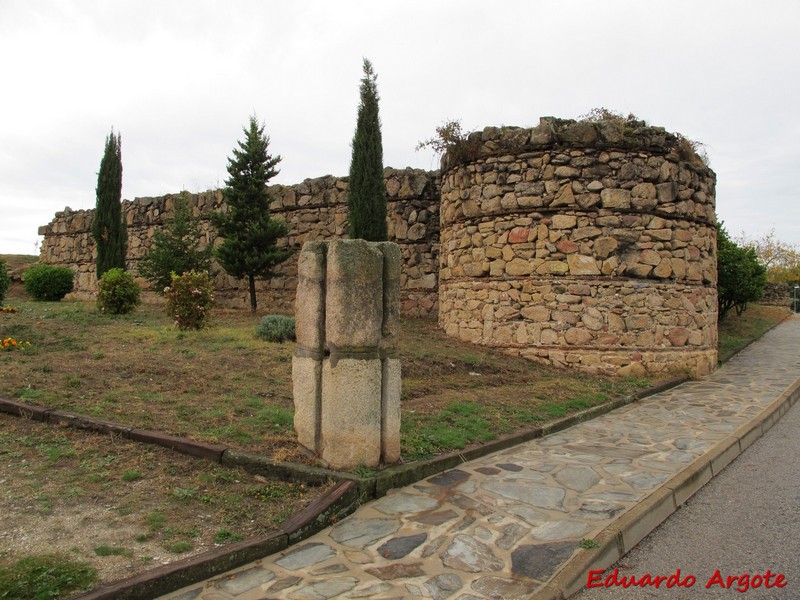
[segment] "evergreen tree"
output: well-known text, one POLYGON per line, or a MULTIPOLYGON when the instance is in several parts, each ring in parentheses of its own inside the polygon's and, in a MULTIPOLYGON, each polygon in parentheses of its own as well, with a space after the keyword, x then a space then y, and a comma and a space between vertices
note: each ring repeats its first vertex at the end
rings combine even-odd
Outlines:
POLYGON ((166 221, 163 227, 153 232, 153 245, 140 262, 138 268, 140 274, 155 284, 159 293, 171 284, 171 274, 181 275, 189 271, 205 272, 210 270, 211 265, 212 247, 208 246, 201 250, 200 246, 202 234, 199 225, 199 219, 193 217, 187 198, 182 195, 175 200, 172 218, 166 221))
POLYGON ((98 280, 107 271, 113 268, 125 268, 127 236, 126 224, 122 221, 121 206, 122 172, 121 153, 121 136, 112 132, 106 139, 104 155, 101 161, 96 190, 96 207, 91 228, 95 240, 97 253, 96 269, 98 280))
POLYGON ((280 156, 273 157, 268 153, 269 137, 264 134, 264 127, 252 116, 248 128, 244 129, 245 137, 233 151, 233 156, 229 157, 227 170, 229 174, 223 196, 228 210, 212 213, 212 221, 224 242, 215 249, 215 257, 226 272, 236 278, 248 277, 251 310, 255 312, 257 305, 255 286, 255 278, 268 279, 276 274, 275 267, 291 255, 289 249, 277 247, 277 240, 288 235, 288 228, 285 222, 269 218, 270 195, 266 187, 269 180, 279 172, 274 168, 281 160, 280 156))
POLYGON ((352 144, 352 155, 349 176, 349 194, 348 198, 349 216, 349 238, 359 238, 371 241, 385 241, 387 237, 387 208, 385 182, 383 173, 382 140, 379 114, 376 75, 369 60, 364 59, 363 67, 364 75, 361 81, 360 94, 360 104, 358 109, 357 124, 352 144))

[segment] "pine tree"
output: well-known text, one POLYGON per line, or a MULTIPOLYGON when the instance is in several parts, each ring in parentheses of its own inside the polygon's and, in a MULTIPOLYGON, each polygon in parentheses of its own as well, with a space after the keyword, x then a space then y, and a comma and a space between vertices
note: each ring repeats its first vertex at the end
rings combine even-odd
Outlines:
POLYGON ((121 206, 122 173, 121 150, 121 136, 112 132, 106 139, 104 155, 101 161, 96 190, 96 207, 91 228, 96 245, 97 253, 96 269, 98 280, 107 271, 113 268, 125 268, 127 233, 126 226, 122 219, 121 206))
POLYGON ((288 227, 284 222, 270 218, 269 209, 271 198, 266 187, 268 181, 278 173, 275 167, 281 160, 280 156, 273 157, 268 153, 269 137, 264 134, 264 127, 252 116, 248 128, 244 129, 245 137, 233 151, 233 156, 229 157, 227 170, 229 174, 223 196, 228 210, 212 214, 212 221, 224 242, 215 249, 215 257, 226 272, 236 278, 248 277, 251 310, 255 312, 257 305, 255 286, 255 278, 268 279, 276 274, 275 267, 289 257, 291 253, 288 249, 277 247, 277 240, 288 235, 288 227))
POLYGON ((212 250, 211 246, 200 249, 202 233, 199 226, 199 219, 193 217, 187 198, 182 195, 175 200, 172 218, 165 222, 163 228, 156 230, 153 235, 153 245, 139 263, 138 268, 140 274, 155 284, 156 289, 160 292, 170 285, 172 272, 179 276, 188 271, 204 272, 210 270, 212 250))
POLYGON ((349 176, 349 194, 348 198, 349 218, 349 238, 359 238, 371 241, 385 241, 387 237, 387 208, 385 182, 383 172, 383 160, 381 128, 379 115, 377 86, 376 81, 377 77, 369 60, 364 59, 363 67, 364 75, 361 82, 357 124, 352 144, 352 155, 349 176))

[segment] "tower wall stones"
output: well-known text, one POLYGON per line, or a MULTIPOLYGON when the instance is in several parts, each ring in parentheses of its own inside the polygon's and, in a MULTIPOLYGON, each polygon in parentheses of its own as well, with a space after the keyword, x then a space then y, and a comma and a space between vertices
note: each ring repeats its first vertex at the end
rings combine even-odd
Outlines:
POLYGON ((657 128, 631 121, 591 123, 543 118, 535 129, 489 128, 475 134, 444 158, 441 189, 440 324, 448 334, 470 342, 501 348, 539 362, 631 375, 686 369, 700 375, 715 367, 717 335, 715 176, 697 157, 688 142, 657 128))
MULTIPOLYGON (((438 173, 410 169, 400 170, 388 168, 384 170, 389 208, 389 238, 400 246, 403 267, 401 277, 401 311, 408 316, 434 316, 438 307, 439 198, 438 173)), ((348 228, 347 205, 348 179, 325 176, 289 186, 277 185, 269 187, 272 197, 271 216, 284 219, 289 226, 290 235, 279 244, 300 250, 306 241, 346 237, 348 228)), ((42 262, 70 267, 77 273, 73 298, 94 299, 96 290, 95 245, 90 229, 94 210, 72 211, 57 212, 53 221, 38 231, 44 238, 41 253, 42 262)), ((153 232, 172 216, 176 194, 123 201, 123 209, 128 229, 127 267, 136 273, 138 263, 152 244, 153 232)), ((297 252, 279 268, 282 274, 268 281, 257 282, 258 305, 274 311, 292 312, 297 284, 297 252)), ((213 244, 217 236, 208 215, 223 206, 221 191, 187 194, 194 216, 198 217, 205 244, 213 244)), ((249 306, 245 281, 234 279, 219 268, 215 278, 218 304, 241 309, 249 306)), ((157 295, 146 280, 140 279, 147 300, 157 300, 157 295)))

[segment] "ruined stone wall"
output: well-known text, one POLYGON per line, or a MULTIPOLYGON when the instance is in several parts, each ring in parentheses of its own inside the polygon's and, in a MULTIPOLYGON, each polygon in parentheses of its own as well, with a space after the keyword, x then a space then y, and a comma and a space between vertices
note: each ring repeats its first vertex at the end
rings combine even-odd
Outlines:
MULTIPOLYGON (((439 322, 448 334, 469 342, 496 347, 544 363, 626 375, 656 374, 677 369, 703 375, 717 364, 717 324, 715 174, 700 160, 687 140, 641 122, 616 118, 592 123, 543 118, 536 128, 488 128, 453 146, 443 159, 442 175, 418 170, 385 170, 389 212, 389 239, 398 243, 401 251, 401 313, 412 316, 439 315, 439 322)), ((347 237, 347 179, 328 176, 289 186, 272 186, 272 214, 287 221, 291 234, 280 243, 299 250, 305 241, 347 237)), ((95 288, 91 211, 64 211, 39 232, 45 236, 41 258, 48 263, 67 265, 78 272, 76 297, 92 298, 95 288)), ((129 235, 128 267, 134 270, 150 244, 153 232, 172 211, 173 195, 124 203, 129 235)), ((292 312, 297 280, 297 254, 283 266, 283 274, 259 285, 259 306, 269 310, 292 312)), ((214 243, 215 235, 207 214, 221 207, 221 194, 217 191, 191 195, 190 203, 201 220, 206 243, 214 243)), ((246 284, 219 272, 215 283, 223 306, 247 307, 246 284)))
MULTIPOLYGON (((398 243, 401 250, 401 311, 408 316, 430 316, 436 314, 438 306, 437 285, 439 238, 439 195, 437 174, 413 169, 397 170, 389 168, 385 170, 389 220, 389 239, 398 243)), ((289 226, 289 236, 280 241, 280 245, 300 249, 305 241, 346 237, 348 227, 347 208, 348 179, 325 176, 289 186, 277 185, 269 187, 272 195, 271 215, 285 220, 289 226)), ((45 236, 40 257, 46 263, 68 266, 77 272, 74 298, 93 299, 96 289, 94 241, 90 229, 94 210, 72 211, 66 208, 38 232, 45 236)), ((127 267, 133 271, 152 243, 153 232, 171 215, 177 194, 122 202, 128 229, 127 267)), ((297 253, 281 266, 282 275, 257 285, 259 307, 271 311, 292 312, 297 281, 297 253)), ((222 206, 222 196, 219 190, 187 195, 194 214, 199 218, 205 244, 213 244, 216 234, 208 215, 222 206)), ((234 279, 219 268, 215 278, 218 302, 222 307, 249 307, 246 282, 234 279)), ((145 293, 146 300, 155 300, 157 296, 153 290, 145 293)), ((138 279, 145 289, 150 290, 149 281, 138 279)))
POLYGON ((577 122, 543 118, 536 129, 488 128, 475 134, 445 157, 441 191, 440 324, 448 334, 478 344, 498 347, 543 363, 631 375, 687 369, 696 374, 706 373, 717 364, 715 176, 695 155, 689 143, 662 130, 636 122, 577 122))

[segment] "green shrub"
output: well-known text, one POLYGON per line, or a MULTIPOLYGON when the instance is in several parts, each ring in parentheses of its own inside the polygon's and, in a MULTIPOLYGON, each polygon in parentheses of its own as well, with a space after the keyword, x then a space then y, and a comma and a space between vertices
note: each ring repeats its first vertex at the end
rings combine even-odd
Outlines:
POLYGON ((283 315, 268 315, 263 317, 257 329, 256 335, 262 339, 271 342, 282 342, 288 340, 295 341, 295 318, 283 315))
POLYGON ((0 306, 1 308, 11 281, 8 272, 7 264, 4 260, 0 259, 0 306))
POLYGON ((58 301, 72 291, 74 275, 73 271, 68 268, 39 263, 31 267, 24 272, 24 286, 27 293, 36 300, 43 301, 58 301))
POLYGON ((214 289, 212 280, 208 273, 202 272, 190 271, 181 275, 171 274, 171 285, 165 289, 166 305, 167 314, 174 318, 176 326, 181 329, 202 329, 207 323, 210 316, 210 309, 213 305, 214 299, 213 293, 214 289))
POLYGON ((75 591, 86 589, 97 580, 96 570, 87 564, 70 560, 59 556, 30 556, 22 559, 7 567, 0 565, 0 598, 12 598, 16 600, 46 600, 64 597, 75 591))
POLYGON ((140 288, 130 273, 120 268, 114 268, 105 272, 100 279, 98 287, 97 306, 100 311, 115 314, 129 314, 140 302, 140 288))

